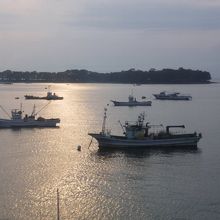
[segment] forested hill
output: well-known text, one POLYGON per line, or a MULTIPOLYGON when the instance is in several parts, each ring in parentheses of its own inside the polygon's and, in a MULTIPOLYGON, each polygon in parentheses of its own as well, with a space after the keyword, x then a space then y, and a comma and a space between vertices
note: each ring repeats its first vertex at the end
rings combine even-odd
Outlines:
POLYGON ((60 82, 83 83, 133 83, 138 84, 169 83, 179 83, 183 84, 187 83, 209 83, 211 79, 210 72, 205 71, 180 68, 178 69, 164 69, 160 70, 150 69, 149 71, 145 71, 132 69, 124 71, 119 72, 103 73, 99 73, 86 70, 76 70, 78 69, 71 70, 67 70, 63 72, 37 72, 35 71, 31 72, 25 71, 26 72, 6 70, 6 71, 0 72, 0 81, 5 82, 60 82))

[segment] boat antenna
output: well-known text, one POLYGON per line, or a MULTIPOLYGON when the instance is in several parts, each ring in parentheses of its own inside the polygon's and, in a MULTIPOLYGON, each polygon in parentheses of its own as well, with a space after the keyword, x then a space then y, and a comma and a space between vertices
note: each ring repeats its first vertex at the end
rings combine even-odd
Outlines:
POLYGON ((10 118, 11 118, 11 117, 7 111, 0 105, 0 107, 5 114, 10 118))
POLYGON ((104 114, 102 128, 102 134, 105 134, 105 128, 107 116, 106 111, 107 113, 107 108, 104 108, 104 114))

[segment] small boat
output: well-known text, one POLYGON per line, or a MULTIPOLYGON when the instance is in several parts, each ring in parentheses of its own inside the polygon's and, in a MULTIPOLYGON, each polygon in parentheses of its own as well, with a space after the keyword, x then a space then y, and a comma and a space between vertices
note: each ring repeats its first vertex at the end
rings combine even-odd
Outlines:
POLYGON ((172 93, 168 93, 164 91, 162 92, 161 92, 158 94, 153 94, 153 95, 156 99, 163 100, 192 100, 192 96, 188 95, 184 95, 179 93, 179 92, 172 93))
MULTIPOLYGON (((39 110, 36 114, 35 111, 35 104, 31 115, 25 114, 24 118, 23 115, 22 107, 19 108, 21 109, 15 109, 11 110, 11 116, 4 110, 2 106, 0 106, 0 107, 9 117, 9 119, 6 119, 0 118, 0 128, 18 128, 37 127, 57 127, 57 124, 60 123, 60 119, 58 118, 44 119, 46 118, 40 117, 36 118, 36 115, 40 112, 39 110)), ((41 111, 43 109, 42 107, 41 111)))
POLYGON ((124 148, 126 149, 131 148, 164 148, 164 149, 172 147, 174 148, 187 147, 187 148, 192 147, 196 148, 198 142, 202 137, 201 133, 197 134, 196 132, 192 133, 174 133, 169 130, 172 128, 185 128, 185 125, 172 125, 166 126, 165 131, 164 129, 159 132, 151 131, 154 126, 149 124, 149 122, 145 124, 144 121, 145 117, 144 114, 140 114, 136 122, 125 122, 125 125, 123 127, 120 122, 120 124, 123 130, 123 136, 112 135, 109 131, 105 129, 106 119, 107 118, 106 113, 107 109, 105 109, 102 130, 100 133, 90 133, 88 134, 98 141, 99 148, 117 149, 124 148))
POLYGON ((112 103, 113 101, 114 106, 130 106, 128 107, 137 106, 151 106, 152 102, 150 101, 137 101, 136 98, 133 97, 133 95, 129 95, 128 100, 127 102, 124 102, 111 100, 112 103))
POLYGON ((58 96, 54 93, 50 92, 47 92, 47 95, 43 97, 35 96, 31 95, 27 95, 23 96, 26 98, 24 99, 30 100, 35 99, 39 100, 37 99, 52 100, 61 100, 64 98, 59 96, 58 96))

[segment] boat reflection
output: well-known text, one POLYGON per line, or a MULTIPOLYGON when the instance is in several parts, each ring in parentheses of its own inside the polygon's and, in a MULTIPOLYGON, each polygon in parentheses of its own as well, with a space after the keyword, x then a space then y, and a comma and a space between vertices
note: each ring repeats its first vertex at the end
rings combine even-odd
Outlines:
POLYGON ((157 147, 158 148, 138 149, 106 149, 108 148, 102 149, 98 149, 95 154, 98 156, 103 157, 118 157, 123 156, 137 158, 142 158, 149 157, 155 155, 162 155, 173 156, 178 154, 179 155, 184 154, 182 155, 189 154, 199 154, 202 152, 201 149, 193 147, 192 148, 188 147, 175 148, 171 147, 169 148, 168 146, 166 149, 157 147))

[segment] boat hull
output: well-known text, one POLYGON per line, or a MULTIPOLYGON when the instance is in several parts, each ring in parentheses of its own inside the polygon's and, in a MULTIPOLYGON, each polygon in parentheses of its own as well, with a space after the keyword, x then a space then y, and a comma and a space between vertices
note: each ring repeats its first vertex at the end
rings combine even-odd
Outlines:
POLYGON ((63 100, 63 97, 45 97, 31 96, 25 95, 25 99, 30 100, 63 100))
POLYGON ((141 139, 128 139, 121 136, 105 136, 105 135, 89 133, 89 135, 96 139, 98 141, 99 147, 100 148, 110 148, 114 149, 123 148, 166 148, 174 147, 176 148, 183 147, 197 147, 197 144, 201 137, 196 135, 192 135, 175 138, 168 138, 162 139, 164 138, 158 139, 147 138, 141 139))
POLYGON ((37 120, 33 120, 27 121, 20 119, 22 120, 16 120, 0 119, 0 128, 20 128, 37 127, 35 128, 44 127, 57 127, 57 124, 61 122, 60 121, 59 119, 51 119, 37 120))
POLYGON ((192 100, 192 98, 187 96, 179 96, 173 97, 163 96, 155 94, 153 94, 156 99, 163 100, 182 100, 187 101, 192 100))
POLYGON ((110 100, 113 102, 114 106, 130 106, 128 107, 137 106, 151 106, 152 102, 151 101, 141 102, 136 102, 138 101, 134 102, 122 102, 110 100))

